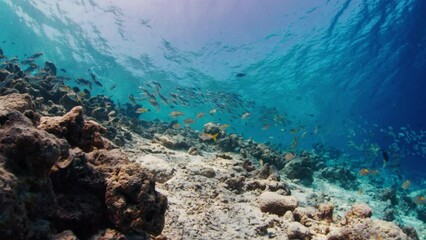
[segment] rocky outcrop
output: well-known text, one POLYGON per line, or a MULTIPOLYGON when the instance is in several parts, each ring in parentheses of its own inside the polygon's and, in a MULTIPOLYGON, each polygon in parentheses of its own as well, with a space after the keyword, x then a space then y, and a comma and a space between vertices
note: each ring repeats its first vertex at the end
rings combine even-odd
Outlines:
POLYGON ((48 221, 54 214, 55 207, 57 204, 57 199, 53 191, 49 176, 50 169, 56 161, 67 156, 69 146, 66 141, 58 138, 44 131, 35 129, 32 122, 22 114, 15 110, 0 110, 0 194, 0 239, 22 239, 37 238, 46 239, 50 237, 50 222, 48 221))
POLYGON ((103 126, 91 120, 85 121, 83 117, 83 109, 80 105, 72 109, 62 117, 42 117, 39 124, 38 128, 44 130, 57 136, 58 137, 66 139, 72 147, 80 147, 83 151, 88 152, 92 151, 95 148, 100 149, 105 148, 109 149, 113 147, 113 145, 110 141, 105 138, 103 138, 101 134, 107 130, 103 126))
MULTIPOLYGON (((147 233, 156 235, 160 234, 164 226, 164 216, 167 205, 166 197, 155 191, 154 177, 137 164, 131 164, 121 151, 117 149, 110 150, 111 146, 101 135, 103 128, 97 122, 84 120, 82 107, 76 107, 62 117, 43 117, 37 129, 31 120, 19 111, 27 113, 33 109, 31 99, 24 95, 15 95, 10 97, 16 104, 10 104, 0 110, 0 239, 83 239, 87 239, 101 231, 110 236, 146 236, 147 233), (111 227, 113 230, 103 230, 111 227)), ((5 97, 0 100, 0 106, 5 106, 4 101, 9 98, 5 97)))

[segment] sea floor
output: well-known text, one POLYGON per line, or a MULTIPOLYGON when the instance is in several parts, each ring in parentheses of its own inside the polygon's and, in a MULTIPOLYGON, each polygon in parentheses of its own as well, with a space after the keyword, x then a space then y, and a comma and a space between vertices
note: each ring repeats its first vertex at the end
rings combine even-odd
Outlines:
MULTIPOLYGON (((169 149, 157 142, 139 137, 135 134, 133 142, 126 144, 124 150, 133 162, 137 162, 156 174, 161 179, 157 184, 157 190, 167 196, 169 201, 169 208, 166 214, 166 224, 162 234, 174 239, 287 239, 286 228, 294 219, 285 215, 284 217, 262 212, 259 205, 259 197, 265 190, 260 188, 251 190, 239 190, 229 186, 228 181, 239 176, 245 176, 244 183, 249 184, 258 181, 273 185, 275 180, 246 174, 243 167, 245 158, 237 153, 217 151, 209 152, 202 152, 198 155, 192 155, 186 152, 169 149)), ((334 207, 333 218, 335 222, 344 219, 355 203, 366 203, 372 210, 372 219, 383 219, 387 208, 391 205, 390 200, 375 199, 375 195, 379 190, 374 185, 364 182, 358 187, 364 191, 354 190, 347 190, 320 177, 315 177, 311 186, 305 186, 280 174, 281 182, 285 182, 291 191, 291 195, 297 198, 299 208, 315 213, 319 205, 324 202, 331 203, 334 207)), ((397 212, 399 221, 406 226, 412 226, 416 229, 420 239, 425 239, 426 229, 425 224, 414 215, 406 215, 397 212)), ((328 239, 326 234, 314 231, 319 229, 310 229, 314 233, 311 239, 328 239)), ((373 237, 370 239, 381 239, 373 237)))

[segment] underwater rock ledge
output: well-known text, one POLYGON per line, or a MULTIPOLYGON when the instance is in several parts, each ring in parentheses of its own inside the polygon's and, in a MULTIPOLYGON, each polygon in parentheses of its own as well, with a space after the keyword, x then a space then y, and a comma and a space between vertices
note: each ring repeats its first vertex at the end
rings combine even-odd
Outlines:
POLYGON ((124 235, 146 236, 150 234, 159 235, 164 227, 164 215, 167 205, 167 198, 155 190, 154 176, 146 171, 138 164, 131 163, 119 149, 113 149, 112 143, 101 136, 102 127, 94 121, 84 120, 82 107, 75 107, 62 117, 41 117, 37 126, 26 115, 34 116, 34 107, 28 94, 13 94, 0 97, 0 185, 0 239, 49 239, 63 231, 70 231, 81 239, 86 239, 108 229, 124 235))

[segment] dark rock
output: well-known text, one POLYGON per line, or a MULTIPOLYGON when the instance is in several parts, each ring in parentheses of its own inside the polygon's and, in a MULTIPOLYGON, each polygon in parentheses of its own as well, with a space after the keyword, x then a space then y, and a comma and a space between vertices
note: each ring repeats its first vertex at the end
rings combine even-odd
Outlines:
POLYGON ((97 107, 91 111, 90 116, 94 117, 96 120, 101 121, 107 121, 109 118, 107 109, 102 107, 97 107))
POLYGON ((333 212, 334 208, 333 204, 329 203, 324 203, 320 204, 317 210, 316 214, 316 218, 319 220, 325 220, 329 222, 332 222, 333 220, 333 212))
POLYGON ((28 175, 36 177, 47 177, 48 174, 55 161, 62 157, 67 156, 69 146, 64 140, 56 138, 55 136, 34 128, 31 121, 19 112, 13 110, 11 111, 1 111, 0 114, 0 146, 1 150, 0 152, 5 158, 4 167, 16 175, 28 175))
POLYGON ((204 133, 210 134, 213 135, 218 134, 217 139, 221 138, 225 136, 225 131, 221 130, 219 126, 219 125, 216 124, 212 122, 209 122, 204 125, 204 130, 203 128, 204 133))
POLYGON ((214 178, 216 175, 216 173, 213 168, 203 168, 201 169, 195 174, 199 175, 209 178, 214 178))
POLYGON ((313 165, 314 165, 310 160, 309 158, 305 158, 297 157, 287 163, 282 171, 282 172, 287 178, 300 180, 302 184, 307 185, 311 185, 313 181, 313 165))
POLYGON ((280 177, 278 171, 274 165, 269 165, 268 163, 261 165, 261 168, 256 170, 252 173, 253 177, 263 179, 271 179, 277 181, 281 180, 280 179, 280 177))
MULTIPOLYGON (((223 134, 217 141, 217 143, 222 150, 225 151, 229 151, 227 152, 233 151, 237 146, 238 148, 238 137, 236 134, 232 134, 224 137, 221 137, 226 134, 223 134)), ((219 138, 219 135, 218 136, 219 138)))
POLYGON ((392 208, 386 208, 383 214, 383 220, 388 221, 393 221, 395 218, 394 213, 394 209, 392 208))
POLYGON ((35 112, 32 110, 26 110, 24 113, 25 116, 29 119, 30 119, 34 126, 38 125, 38 124, 40 120, 40 115, 35 112))
POLYGON ((420 207, 417 207, 416 210, 418 218, 419 219, 424 222, 426 222, 426 207, 422 207, 424 206, 420 207))
POLYGON ((11 73, 4 69, 1 69, 0 72, 0 82, 4 82, 9 74, 11 73))
POLYGON ((219 157, 225 159, 230 160, 234 159, 229 155, 225 154, 216 154, 216 157, 219 157))
POLYGON ((54 115, 55 116, 61 116, 65 114, 66 113, 66 109, 61 105, 55 104, 50 100, 49 99, 48 103, 43 106, 46 111, 50 114, 54 115))
POLYGON ((394 188, 387 188, 379 191, 379 197, 382 201, 386 202, 386 201, 390 200, 390 201, 392 205, 395 205, 399 202, 398 201, 396 193, 396 189, 394 188))
POLYGON ((344 167, 328 167, 321 170, 319 175, 324 179, 328 180, 330 182, 334 183, 343 188, 348 189, 353 189, 357 188, 357 183, 355 174, 348 168, 344 167))
POLYGON ((52 166, 58 159, 67 157, 68 151, 68 145, 65 140, 59 139, 52 135, 40 130, 35 129, 31 121, 18 111, 14 110, 0 110, 0 182, 2 183, 0 189, 0 239, 23 239, 27 238, 38 239, 46 239, 50 238, 50 226, 46 220, 54 215, 54 210, 57 203, 48 175, 52 166))
POLYGON ((167 205, 167 199, 161 194, 155 191, 155 183, 151 174, 142 170, 138 164, 129 164, 112 173, 112 175, 107 181, 106 203, 110 221, 122 232, 125 233, 139 232, 144 231, 156 235, 160 234, 164 226, 164 215, 167 205))
POLYGON ((420 240, 420 238, 418 236, 417 232, 415 228, 411 226, 400 226, 400 227, 402 230, 407 236, 409 240, 420 240))
POLYGON ((245 178, 241 176, 239 177, 234 177, 230 178, 225 181, 225 188, 235 191, 238 193, 241 193, 243 190, 245 182, 245 178))
POLYGON ((65 95, 64 95, 60 98, 59 103, 68 111, 70 111, 74 107, 82 105, 82 101, 81 100, 76 93, 72 92, 70 92, 65 95))
POLYGON ((69 230, 66 230, 57 234, 52 237, 52 240, 78 240, 78 239, 74 234, 73 232, 69 230))
POLYGON ((257 179, 255 180, 246 181, 246 190, 250 191, 255 190, 263 190, 261 191, 267 190, 272 192, 281 191, 281 195, 290 195, 291 191, 287 184, 278 181, 270 180, 257 179))
POLYGON ((243 169, 244 169, 248 172, 251 172, 255 170, 256 168, 257 167, 253 165, 251 161, 247 160, 245 160, 242 165, 243 169))
POLYGON ((199 152, 198 148, 194 147, 190 147, 188 150, 188 154, 193 155, 200 155, 200 150, 199 152))
POLYGON ((314 235, 310 232, 309 228, 305 227, 305 226, 298 222, 292 222, 288 225, 287 230, 287 234, 290 239, 299 239, 308 240, 312 239, 312 235, 314 235))

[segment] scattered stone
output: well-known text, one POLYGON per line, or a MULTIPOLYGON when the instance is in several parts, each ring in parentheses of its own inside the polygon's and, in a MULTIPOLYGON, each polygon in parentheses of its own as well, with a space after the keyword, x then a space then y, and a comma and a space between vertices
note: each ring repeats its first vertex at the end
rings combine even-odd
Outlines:
POLYGON ((175 170, 168 162, 160 158, 156 157, 152 155, 146 155, 148 156, 139 157, 136 162, 140 163, 147 170, 155 176, 155 178, 156 182, 163 183, 167 182, 170 179, 174 176, 175 170))
POLYGON ((206 176, 204 177, 210 178, 214 178, 216 176, 216 172, 211 168, 204 168, 199 171, 199 175, 206 176))
POLYGON ((407 235, 395 224, 393 222, 389 222, 381 220, 375 220, 374 219, 372 228, 377 232, 376 234, 376 238, 390 240, 399 240, 408 239, 407 235))
POLYGON ((296 239, 307 240, 311 239, 311 234, 309 229, 298 222, 292 222, 288 225, 287 230, 287 234, 290 239, 296 239))
POLYGON ((230 155, 224 154, 216 154, 216 157, 219 158, 227 159, 228 160, 232 160, 233 159, 230 155))
POLYGON ((234 177, 230 178, 225 181, 225 188, 232 190, 233 190, 237 193, 242 193, 245 183, 245 178, 242 176, 238 177, 234 177))
POLYGON ((264 192, 259 196, 259 200, 260 208, 262 212, 266 212, 278 215, 284 215, 286 211, 292 211, 298 206, 298 202, 295 196, 283 196, 277 193, 273 192, 264 192))
POLYGON ((186 150, 190 147, 183 136, 181 135, 172 136, 162 135, 163 136, 159 136, 158 139, 161 143, 164 146, 170 149, 177 150, 182 149, 186 150))
POLYGON ((418 240, 420 239, 415 228, 411 226, 400 226, 400 227, 402 230, 407 236, 409 240, 418 240))
POLYGON ((200 155, 200 153, 198 149, 199 148, 194 147, 190 147, 188 150, 188 154, 193 155, 200 155))
POLYGON ((329 222, 332 222, 333 220, 333 213, 334 207, 332 203, 324 203, 320 204, 317 210, 316 216, 318 220, 325 220, 329 222))
POLYGON ((291 193, 290 189, 289 188, 285 183, 272 180, 258 179, 254 179, 256 180, 250 180, 246 182, 246 190, 251 191, 256 190, 260 190, 262 191, 267 190, 273 192, 275 192, 281 190, 283 191, 282 195, 290 195, 291 193))
POLYGON ((347 217, 367 218, 371 217, 372 215, 372 209, 367 205, 363 203, 357 203, 353 205, 351 210, 347 215, 347 217))
POLYGON ((69 230, 66 230, 64 231, 54 235, 52 238, 52 240, 78 240, 78 239, 74 234, 73 232, 69 230))
POLYGON ((316 213, 315 209, 311 208, 303 207, 297 207, 293 212, 293 214, 295 221, 299 222, 304 225, 308 225, 315 217, 315 213, 316 213))
MULTIPOLYGON (((109 229, 109 228, 99 232, 99 233, 93 236, 92 236, 90 240, 124 240, 128 239, 125 235, 121 233, 114 229, 109 229)), ((148 238, 145 236, 144 236, 145 237, 144 239, 148 238)), ((137 236, 140 238, 143 238, 139 236, 137 236)))

